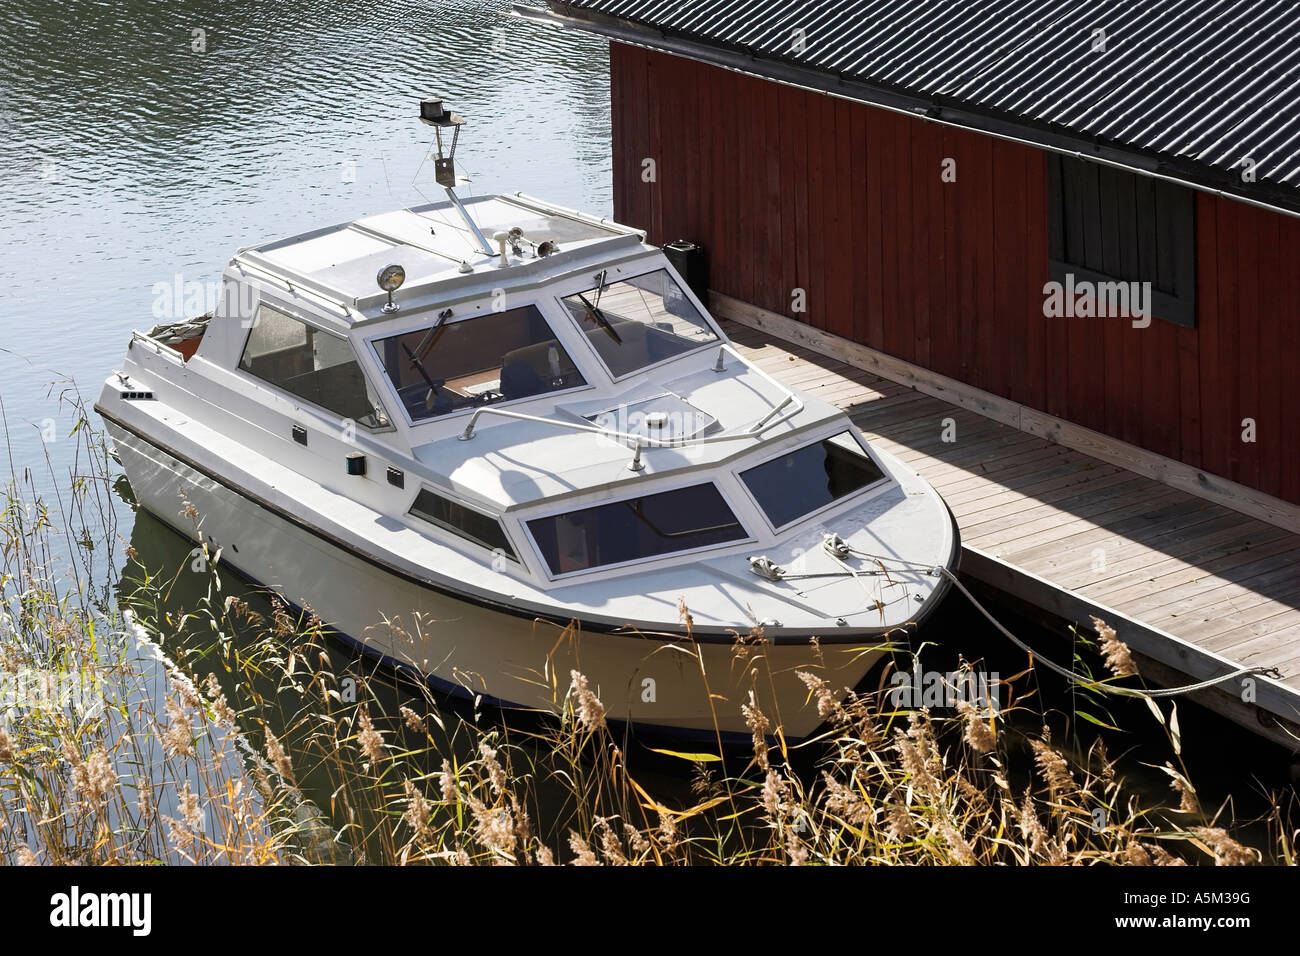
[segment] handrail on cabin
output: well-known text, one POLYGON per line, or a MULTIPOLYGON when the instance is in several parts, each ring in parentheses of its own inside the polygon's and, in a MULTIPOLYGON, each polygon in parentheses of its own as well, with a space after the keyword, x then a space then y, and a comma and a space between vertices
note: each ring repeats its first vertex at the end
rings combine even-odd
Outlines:
POLYGON ((159 354, 166 352, 175 359, 184 362, 186 358, 180 351, 156 339, 149 334, 139 330, 133 330, 131 340, 132 345, 137 340, 143 342, 159 354))
POLYGON ((720 346, 715 372, 724 370, 722 358, 724 352, 728 352, 758 376, 784 393, 784 397, 763 417, 743 431, 703 437, 661 439, 624 432, 589 424, 584 424, 490 407, 482 407, 474 411, 458 439, 462 441, 473 440, 479 417, 485 414, 584 432, 591 432, 603 437, 633 443, 635 451, 630 470, 642 471, 641 454, 644 448, 667 447, 683 447, 759 437, 766 431, 788 420, 803 410, 804 404, 793 391, 761 370, 751 365, 727 342, 720 346))

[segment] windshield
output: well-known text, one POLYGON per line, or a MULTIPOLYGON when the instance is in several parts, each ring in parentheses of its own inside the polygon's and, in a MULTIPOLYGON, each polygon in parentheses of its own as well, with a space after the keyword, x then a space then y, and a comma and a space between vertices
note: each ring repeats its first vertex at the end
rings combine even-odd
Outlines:
POLYGON ((776 529, 885 478, 883 473, 847 431, 830 438, 792 451, 741 473, 741 479, 776 529))
POLYGON ((527 524, 552 576, 612 565, 744 539, 747 534, 716 487, 710 482, 531 520, 527 524))
POLYGON ((461 410, 585 385, 583 378, 535 305, 460 320, 437 322, 430 326, 374 341, 381 364, 410 419, 414 422, 461 410))
POLYGON ((665 269, 625 280, 605 282, 604 273, 598 273, 592 288, 563 298, 565 304, 613 376, 617 378, 716 341, 717 337, 702 314, 691 303, 676 282, 665 269))

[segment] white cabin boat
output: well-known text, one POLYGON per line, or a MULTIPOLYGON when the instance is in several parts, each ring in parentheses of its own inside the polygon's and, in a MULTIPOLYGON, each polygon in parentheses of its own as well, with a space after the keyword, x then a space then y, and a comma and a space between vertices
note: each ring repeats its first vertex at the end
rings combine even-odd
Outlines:
POLYGON ((744 360, 662 253, 634 229, 517 194, 435 204, 377 215, 239 251, 225 271, 223 305, 169 344, 158 334, 134 333, 122 369, 109 376, 97 403, 140 504, 191 538, 197 529, 179 510, 182 495, 199 509, 201 534, 229 565, 298 606, 309 606, 346 641, 443 689, 525 708, 553 709, 564 699, 573 669, 584 674, 614 720, 685 734, 747 736, 741 708, 751 691, 788 738, 806 737, 822 722, 796 670, 814 671, 838 691, 856 686, 883 656, 879 646, 917 628, 943 598, 959 549, 955 524, 939 495, 908 466, 870 446, 841 410, 787 388, 744 360), (762 635, 738 660, 737 636, 762 635))

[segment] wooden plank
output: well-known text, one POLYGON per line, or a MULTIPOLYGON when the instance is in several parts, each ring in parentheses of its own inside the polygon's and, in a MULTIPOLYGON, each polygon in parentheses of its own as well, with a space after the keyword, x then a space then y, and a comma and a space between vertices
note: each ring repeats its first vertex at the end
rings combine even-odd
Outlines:
POLYGON ((794 229, 794 223, 784 218, 785 189, 782 174, 782 155, 779 146, 770 141, 781 136, 766 123, 773 98, 766 94, 766 85, 751 80, 749 97, 755 108, 753 119, 755 137, 764 140, 756 155, 764 164, 764 191, 763 195, 764 227, 762 231, 760 255, 756 257, 762 271, 761 304, 768 309, 779 310, 785 302, 789 287, 784 280, 783 271, 787 253, 786 245, 794 229))
POLYGON ((1247 442, 1242 438, 1243 419, 1250 418, 1255 422, 1257 433, 1260 420, 1269 417, 1261 414, 1259 383, 1263 370, 1260 364, 1258 294, 1258 216, 1252 207, 1242 207, 1237 210, 1240 223, 1235 246, 1236 272, 1238 277, 1236 318, 1239 363, 1236 373, 1238 414, 1234 416, 1235 444, 1239 450, 1241 461, 1236 480, 1253 487, 1259 487, 1260 467, 1258 433, 1254 442, 1247 442))
POLYGON ((1194 467, 1201 467, 1201 432, 1199 358, 1198 352, 1200 339, 1196 330, 1180 327, 1175 330, 1178 353, 1179 413, 1179 442, 1177 454, 1172 456, 1194 467))
POLYGON ((1116 440, 1090 429, 1025 409, 1021 413, 1021 427, 1030 432, 1063 444, 1186 492, 1213 500, 1242 513, 1257 517, 1293 531, 1300 531, 1300 506, 1280 500, 1257 490, 1116 440))
POLYGON ((923 367, 931 367, 930 352, 930 312, 931 282, 936 265, 931 259, 930 236, 935 218, 931 200, 932 189, 939 176, 939 167, 933 146, 939 132, 932 123, 909 123, 911 172, 909 176, 912 230, 908 262, 910 274, 909 282, 912 292, 912 335, 908 353, 902 356, 923 367))
POLYGON ((1073 497, 1042 504, 1027 500, 1015 506, 966 514, 956 511, 964 531, 977 546, 992 548, 997 545, 1035 535, 1062 537, 1071 530, 1095 525, 1093 518, 1104 516, 1113 519, 1155 507, 1160 499, 1153 499, 1139 479, 1118 472, 1118 477, 1106 476, 1101 480, 1106 485, 1083 492, 1075 491, 1073 497))
POLYGON ((869 273, 869 246, 871 233, 878 226, 869 219, 868 190, 873 185, 869 180, 868 134, 867 113, 860 104, 846 103, 850 128, 850 144, 847 158, 851 192, 847 198, 850 210, 849 246, 855 251, 852 273, 852 340, 867 342, 871 340, 869 293, 871 277, 869 273))
MULTIPOLYGON (((1010 493, 1031 497, 1040 492, 1073 484, 1085 485, 1092 480, 1092 472, 1080 472, 1078 464, 1059 454, 1051 458, 1035 458, 1021 466, 1000 471, 982 470, 975 476, 969 471, 965 480, 957 481, 944 486, 944 501, 982 501, 986 498, 997 497, 1010 493)), ((1120 471, 1103 463, 1102 470, 1120 471)))
POLYGON ((1000 334, 986 338, 998 340, 987 356, 990 377, 989 391, 1018 400, 1023 400, 1023 390, 1017 386, 1027 362, 1025 326, 1031 319, 1021 307, 1021 300, 1017 294, 1025 265, 1026 241, 1024 230, 1025 177, 1024 172, 1024 150, 1019 145, 994 139, 991 145, 990 189, 993 195, 990 242, 998 253, 987 266, 991 274, 991 304, 1000 334))
POLYGON ((965 180, 966 203, 973 209, 975 247, 976 297, 966 305, 978 312, 976 336, 974 344, 976 358, 971 383, 1000 396, 1007 394, 1000 354, 1006 343, 990 332, 1000 326, 996 305, 995 280, 996 250, 994 195, 995 168, 993 164, 994 144, 1003 141, 979 135, 971 145, 970 156, 975 166, 975 177, 965 180))
POLYGON ((1145 586, 1150 582, 1143 582, 1122 590, 1111 592, 1108 599, 1140 612, 1143 619, 1158 620, 1185 614, 1215 601, 1254 591, 1259 593, 1275 584, 1285 584, 1294 580, 1297 573, 1296 559, 1300 557, 1300 551, 1294 538, 1262 544, 1244 555, 1233 555, 1232 566, 1221 573, 1204 573, 1178 583, 1175 579, 1167 579, 1162 587, 1154 589, 1145 586))
POLYGON ((1048 263, 1048 217, 1046 211, 1046 158, 1044 152, 1024 148, 1025 190, 1027 200, 1022 207, 1025 244, 1023 251, 1023 268, 1007 280, 1018 285, 1018 293, 1014 300, 1027 317, 1025 336, 1025 364, 1022 377, 1016 377, 1023 382, 1023 394, 1015 397, 1032 407, 1048 408, 1048 379, 1057 377, 1057 359, 1051 353, 1048 319, 1043 315, 1044 297, 1041 287, 1051 278, 1048 263))
MULTIPOLYGON (((851 105, 847 100, 827 99, 831 124, 828 133, 828 149, 833 150, 828 192, 831 203, 831 224, 832 248, 841 247, 852 234, 852 186, 850 176, 850 159, 852 139, 850 124, 851 105)), ((830 311, 827 324, 828 331, 851 338, 855 332, 853 291, 855 266, 854 257, 834 253, 826 260, 830 271, 828 300, 830 311)))
POLYGON ((1179 632, 1218 653, 1228 654, 1262 636, 1267 636, 1288 628, 1300 618, 1300 611, 1295 606, 1300 600, 1300 582, 1286 589, 1278 591, 1275 599, 1239 606, 1240 598, 1231 598, 1199 608, 1190 614, 1184 615, 1178 626, 1179 632))
POLYGON ((1270 494, 1281 495, 1285 493, 1282 480, 1283 462, 1295 455, 1296 445, 1284 442, 1283 420, 1284 395, 1287 390, 1294 391, 1288 373, 1295 368, 1300 354, 1286 355, 1282 328, 1286 311, 1286 296, 1279 287, 1277 278, 1282 272, 1280 216, 1259 213, 1255 218, 1258 241, 1257 267, 1259 351, 1258 397, 1259 487, 1270 494))
POLYGON ((943 497, 952 505, 979 505, 986 508, 1013 501, 1022 501, 1027 498, 1038 500, 1038 495, 1050 492, 1061 492, 1071 488, 1091 488, 1095 479, 1106 474, 1124 474, 1120 469, 1102 465, 1098 472, 1082 473, 1070 463, 1049 464, 1034 463, 1024 468, 998 474, 995 482, 986 475, 979 476, 974 487, 963 490, 947 490, 943 497))
POLYGON ((867 335, 861 340, 869 346, 878 349, 884 349, 884 288, 883 279, 885 230, 882 211, 883 195, 883 156, 885 151, 882 127, 879 121, 880 111, 870 107, 861 107, 866 114, 867 140, 866 170, 867 178, 865 189, 867 232, 866 252, 867 308, 867 335))
POLYGON ((943 280, 945 311, 937 318, 944 323, 942 335, 935 328, 932 343, 933 367, 942 374, 956 377, 963 373, 963 353, 961 349, 965 325, 968 321, 961 296, 960 193, 958 186, 961 175, 960 164, 957 160, 957 130, 944 126, 942 135, 943 159, 953 161, 957 181, 942 182, 943 212, 943 256, 945 265, 943 280))
POLYGON ((1213 359, 1220 369, 1215 392, 1202 395, 1210 399, 1218 413, 1211 424, 1215 431, 1220 460, 1210 463, 1210 467, 1234 481, 1239 480, 1241 455, 1238 377, 1241 373, 1239 362, 1240 339, 1238 327, 1238 278, 1234 251, 1239 238, 1242 207, 1236 203, 1222 200, 1217 209, 1218 227, 1218 355, 1213 359))
POLYGON ((880 174, 877 185, 881 195, 880 222, 882 233, 882 251, 881 274, 883 338, 882 349, 892 355, 900 354, 900 332, 903 295, 899 287, 899 258, 898 239, 902 235, 899 211, 899 194, 903 186, 899 183, 898 148, 899 122, 893 114, 881 112, 876 118, 876 130, 880 153, 880 174))
MULTIPOLYGON (((1292 268, 1276 271, 1269 276, 1269 283, 1275 286, 1270 296, 1277 310, 1274 319, 1280 331, 1281 345, 1279 352, 1289 369, 1300 366, 1300 295, 1296 294, 1296 271, 1292 268)), ((1294 451, 1300 447, 1300 390, 1295 387, 1293 382, 1288 382, 1284 391, 1278 431, 1282 466, 1280 495, 1287 500, 1300 500, 1300 461, 1294 451)), ((1292 250, 1300 247, 1300 221, 1290 217, 1277 216, 1276 221, 1279 233, 1278 249, 1292 250)))
POLYGON ((926 474, 937 480, 959 487, 987 487, 989 482, 1001 480, 1003 474, 1025 467, 1037 470, 1052 468, 1067 460, 1074 454, 1064 447, 1048 444, 1017 430, 1008 429, 1003 425, 1006 443, 998 448, 998 455, 991 459, 980 458, 970 463, 952 462, 946 459, 932 464, 926 474))
MULTIPOLYGON (((1127 442, 1137 442, 1136 421, 1130 410, 1140 403, 1141 378, 1130 375, 1129 361, 1140 361, 1143 342, 1131 337, 1134 331, 1129 323, 1119 318, 1098 316, 1092 320, 1096 335, 1102 338, 1104 359, 1095 372, 1104 378, 1103 398, 1104 412, 1100 419, 1102 430, 1127 442)), ((1119 238, 1120 224, 1128 218, 1121 213, 1119 192, 1121 180, 1130 174, 1099 164, 1096 170, 1098 206, 1097 212, 1099 256, 1094 267, 1106 275, 1122 279, 1133 278, 1124 274, 1123 251, 1119 238)), ((1101 302, 1095 299, 1094 312, 1101 312, 1101 302)))
MULTIPOLYGON (((1120 575, 1105 581, 1088 584, 1087 592, 1090 596, 1131 607, 1140 602, 1148 609, 1162 607, 1156 600, 1190 581, 1204 582, 1213 577, 1223 579, 1224 583, 1230 583, 1238 577, 1237 572, 1225 578, 1228 573, 1256 564, 1262 558, 1285 553, 1296 548, 1295 537, 1273 527, 1268 532, 1254 535, 1215 549, 1197 547, 1195 563, 1172 557, 1152 564, 1133 575, 1120 575)), ((1203 584, 1200 590, 1205 593, 1214 589, 1211 585, 1203 584)))
MULTIPOLYGON (((1300 658, 1300 611, 1276 601, 1237 611, 1233 609, 1221 611, 1210 624, 1213 629, 1198 631, 1193 628, 1179 628, 1214 652, 1230 656, 1235 660, 1254 663, 1261 658, 1269 658, 1273 662, 1289 661, 1300 658)), ((1289 598, 1294 601, 1297 592, 1291 592, 1289 598)))
MULTIPOLYGON (((1208 509, 1188 497, 1172 502, 1155 513, 1135 516, 1124 522, 1089 529, 1053 544, 1077 554, 1088 554, 1088 572, 1063 561, 1057 562, 1053 577, 1062 586, 1073 589, 1102 581, 1148 577, 1175 567, 1173 561, 1191 556, 1199 560, 1205 560, 1240 544, 1242 537, 1239 516, 1222 514, 1220 509, 1208 509), (1100 548, 1105 556, 1104 568, 1093 572, 1091 557, 1095 548, 1100 548)), ((1046 547, 1026 550, 1004 550, 1004 558, 1029 565, 1054 556, 1046 547)), ((1286 532, 1264 525, 1281 535, 1286 532)))

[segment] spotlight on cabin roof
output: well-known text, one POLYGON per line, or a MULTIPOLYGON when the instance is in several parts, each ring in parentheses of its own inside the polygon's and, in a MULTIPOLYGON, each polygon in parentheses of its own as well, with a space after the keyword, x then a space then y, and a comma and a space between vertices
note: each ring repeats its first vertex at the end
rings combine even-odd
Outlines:
POLYGON ((384 313, 390 313, 398 310, 398 306, 394 303, 392 298, 393 292, 400 288, 405 279, 405 272, 403 266, 396 264, 392 264, 385 267, 378 273, 376 281, 379 287, 388 294, 388 299, 383 308, 384 313))

